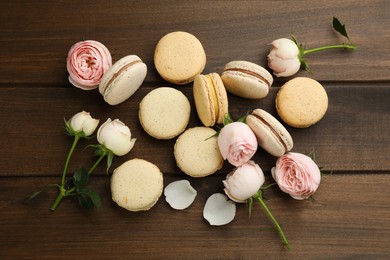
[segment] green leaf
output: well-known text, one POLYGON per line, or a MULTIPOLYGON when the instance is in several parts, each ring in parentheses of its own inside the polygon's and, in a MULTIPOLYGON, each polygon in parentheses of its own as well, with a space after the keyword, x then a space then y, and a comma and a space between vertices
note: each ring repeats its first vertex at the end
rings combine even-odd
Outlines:
POLYGON ((333 17, 333 28, 342 35, 346 37, 349 41, 349 38, 347 32, 345 28, 345 25, 340 22, 336 17, 333 17))
POLYGON ((27 204, 28 203, 33 199, 43 192, 47 190, 52 187, 56 187, 60 188, 61 187, 57 184, 50 184, 52 185, 48 185, 48 186, 37 191, 30 196, 26 198, 23 200, 23 204, 27 204))
POLYGON ((73 183, 76 189, 80 190, 81 189, 85 187, 87 183, 89 176, 87 170, 84 168, 80 168, 80 169, 76 171, 73 175, 72 180, 73 178, 73 183))
POLYGON ((228 112, 227 114, 225 114, 223 122, 223 125, 226 125, 233 122, 233 120, 228 112))
POLYGON ((298 46, 299 46, 299 44, 297 39, 292 33, 291 35, 292 39, 294 43, 298 46))
POLYGON ((246 119, 249 113, 249 109, 246 114, 240 117, 237 121, 238 122, 246 123, 246 119))
POLYGON ((106 172, 108 175, 109 169, 111 167, 114 156, 114 155, 111 151, 108 153, 107 160, 107 165, 106 172))
POLYGON ((101 207, 101 199, 99 195, 95 192, 91 190, 87 189, 80 189, 78 193, 78 199, 79 203, 83 208, 87 209, 91 209, 95 207, 97 208, 101 207))

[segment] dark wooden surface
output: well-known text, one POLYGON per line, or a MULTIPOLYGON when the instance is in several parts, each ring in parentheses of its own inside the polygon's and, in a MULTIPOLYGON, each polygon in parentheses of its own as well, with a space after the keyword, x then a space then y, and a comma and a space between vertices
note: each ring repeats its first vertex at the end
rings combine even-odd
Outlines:
MULTIPOLYGON (((390 136, 390 28, 390 1, 361 1, 123 1, 2 1, 0 5, 0 259, 76 258, 169 259, 173 258, 266 259, 282 258, 295 259, 390 259, 390 136), (162 80, 153 66, 153 54, 156 43, 166 33, 178 30, 187 31, 197 36, 203 44, 207 55, 205 73, 221 71, 227 62, 237 59, 248 60, 265 66, 271 40, 294 34, 309 47, 342 42, 331 26, 333 15, 345 23, 351 39, 359 48, 352 52, 338 50, 314 54, 308 57, 313 75, 301 72, 295 76, 311 76, 323 84, 329 94, 329 109, 323 120, 308 129, 289 129, 295 142, 294 151, 308 154, 314 147, 318 163, 328 175, 323 177, 321 185, 313 200, 295 201, 275 188, 267 193, 267 204, 280 222, 293 249, 289 252, 282 247, 278 236, 263 211, 257 205, 250 220, 245 205, 238 205, 236 219, 227 226, 211 227, 202 217, 202 210, 207 197, 216 192, 222 192, 222 181, 231 168, 227 164, 216 174, 207 178, 195 179, 185 176, 175 165, 173 154, 174 140, 156 141, 142 130, 137 115, 139 102, 149 91, 160 86, 175 86, 162 80), (84 109, 103 121, 108 117, 120 119, 130 127, 138 142, 128 155, 115 159, 113 169, 130 158, 143 158, 156 164, 164 172, 164 185, 179 179, 188 179, 198 192, 194 205, 183 211, 173 211, 162 197, 150 211, 135 213, 128 212, 116 206, 110 199, 109 179, 102 166, 98 167, 89 184, 103 196, 103 208, 89 212, 81 210, 75 201, 65 199, 56 212, 48 211, 58 191, 50 190, 26 205, 21 202, 40 187, 59 182, 65 158, 72 140, 63 134, 63 117, 67 118, 84 109), (71 45, 83 39, 102 41, 110 50, 115 61, 128 54, 138 54, 149 67, 145 82, 132 98, 117 106, 108 106, 96 90, 87 92, 75 88, 67 82, 66 55, 71 45)), ((229 94, 230 112, 235 118, 253 108, 263 108, 275 115, 274 98, 279 88, 287 79, 276 79, 271 92, 265 99, 248 101, 229 94)), ((264 169, 268 182, 275 159, 259 149, 254 159, 264 169)), ((78 149, 71 163, 72 170, 93 162, 90 150, 78 149)), ((189 127, 200 125, 193 104, 191 84, 178 87, 191 100, 192 112, 189 127)))

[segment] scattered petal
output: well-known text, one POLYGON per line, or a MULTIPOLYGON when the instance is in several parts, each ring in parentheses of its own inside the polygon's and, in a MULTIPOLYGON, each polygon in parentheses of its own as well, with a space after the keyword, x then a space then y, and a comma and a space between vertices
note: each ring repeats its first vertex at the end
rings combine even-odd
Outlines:
POLYGON ((176 181, 169 184, 165 187, 164 191, 165 199, 173 209, 182 210, 190 206, 193 202, 197 194, 196 190, 190 185, 189 181, 185 180, 179 180, 181 181, 176 181))
POLYGON ((234 202, 229 200, 224 194, 216 193, 212 195, 207 199, 203 212, 203 217, 212 225, 217 226, 224 225, 230 223, 234 219, 236 211, 236 206, 234 202))

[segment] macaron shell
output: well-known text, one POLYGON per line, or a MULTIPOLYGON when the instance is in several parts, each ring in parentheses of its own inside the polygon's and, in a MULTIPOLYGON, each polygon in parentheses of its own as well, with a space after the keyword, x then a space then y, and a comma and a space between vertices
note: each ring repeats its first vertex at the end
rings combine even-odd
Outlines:
POLYGON ((206 63, 206 54, 200 41, 193 35, 189 33, 180 31, 169 33, 161 38, 156 46, 154 57, 154 63, 157 70, 161 77, 167 81, 176 84, 184 84, 192 82, 195 76, 203 71, 206 63))
POLYGON ((268 71, 257 64, 245 61, 233 61, 226 64, 223 72, 221 78, 228 92, 244 98, 253 99, 258 99, 263 98, 268 95, 269 89, 273 82, 273 77, 268 71))
POLYGON ((289 125, 298 128, 306 128, 316 123, 322 119, 326 112, 328 107, 328 97, 325 89, 320 83, 313 79, 305 77, 297 77, 285 83, 278 92, 276 99, 276 106, 277 112, 283 121, 289 125))
POLYGON ((173 88, 165 87, 160 87, 149 92, 141 101, 139 107, 139 120, 144 130, 153 137, 159 139, 171 139, 183 132, 189 122, 191 109, 190 104, 186 96, 180 91, 173 88))
POLYGON ((225 116, 228 112, 228 98, 227 94, 226 89, 220 76, 216 73, 212 73, 208 75, 210 75, 213 81, 218 102, 219 109, 218 110, 218 116, 216 119, 216 123, 222 124, 224 120, 225 116))
POLYGON ((200 119, 204 126, 213 126, 216 122, 216 118, 215 114, 216 112, 215 107, 216 105, 211 92, 210 87, 207 82, 204 75, 196 75, 194 80, 193 87, 193 92, 194 100, 197 112, 200 119))
POLYGON ((202 177, 210 175, 222 168, 224 159, 220 153, 219 149, 215 130, 207 127, 194 127, 187 130, 180 135, 175 144, 174 149, 174 156, 178 167, 186 174, 193 177, 202 177))
POLYGON ((147 67, 138 56, 134 55, 130 55, 122 58, 112 65, 109 70, 105 73, 99 86, 99 91, 103 96, 104 100, 111 105, 116 105, 122 103, 130 97, 136 92, 143 82, 146 76, 147 71, 147 67))
POLYGON ((143 159, 132 159, 122 164, 122 165, 115 169, 111 178, 111 186, 112 198, 119 206, 131 211, 142 211, 149 210, 157 202, 163 191, 163 175, 157 166, 143 159))
POLYGON ((246 122, 255 134, 258 142, 259 146, 272 155, 278 157, 291 150, 293 146, 293 141, 291 136, 284 126, 275 118, 267 112, 261 109, 255 109, 251 114, 246 117, 246 122))

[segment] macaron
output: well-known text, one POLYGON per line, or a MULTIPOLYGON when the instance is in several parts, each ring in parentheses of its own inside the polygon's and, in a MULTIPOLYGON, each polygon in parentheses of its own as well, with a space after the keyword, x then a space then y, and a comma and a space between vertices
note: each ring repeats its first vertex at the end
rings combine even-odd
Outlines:
POLYGON ((141 101, 139 107, 139 113, 138 113, 140 122, 144 130, 151 136, 158 139, 170 139, 175 137, 185 130, 189 121, 191 109, 189 101, 185 95, 181 91, 168 87, 161 87, 153 90, 146 95, 141 101))
POLYGON ((174 148, 174 156, 178 167, 186 174, 193 177, 202 177, 210 175, 223 167, 223 159, 219 149, 215 130, 207 127, 194 127, 187 130, 180 135, 176 141, 174 148))
POLYGON ((284 126, 273 116, 269 113, 264 110, 260 109, 255 109, 246 117, 246 121, 247 125, 251 128, 255 135, 257 139, 259 146, 272 155, 278 157, 291 150, 293 146, 293 140, 291 136, 284 126))
POLYGON ((108 104, 112 105, 116 105, 121 103, 126 100, 136 92, 143 82, 145 78, 147 71, 147 67, 138 56, 134 55, 130 55, 122 58, 113 64, 106 72, 103 76, 101 81, 99 85, 99 91, 102 95, 104 99, 108 104))
POLYGON ((326 112, 328 107, 328 97, 325 89, 319 82, 313 79, 305 77, 297 77, 291 80, 290 80, 283 85, 278 92, 276 98, 276 106, 277 112, 283 121, 292 127, 301 128, 306 128, 316 123, 322 119, 326 112))
POLYGON ((193 92, 194 100, 197 112, 200 119, 204 126, 212 126, 218 123, 223 123, 224 117, 228 112, 228 99, 227 95, 226 90, 220 77, 217 73, 211 73, 203 76, 202 74, 195 76, 193 87, 193 92))
POLYGON ((163 189, 163 175, 157 166, 152 163, 142 159, 132 159, 127 161, 114 170, 111 179, 111 187, 112 199, 121 207, 131 211, 144 211, 148 210, 155 205, 162 193, 163 189))
POLYGON ((267 70, 260 66, 254 63, 246 61, 231 61, 225 65, 224 70, 221 77, 226 88, 228 92, 241 97, 251 99, 258 99, 266 97, 273 82, 273 77, 267 70))
POLYGON ((176 84, 186 84, 192 82, 195 76, 203 71, 206 63, 206 55, 203 47, 200 41, 193 35, 189 33, 180 31, 176 31, 167 34, 160 39, 156 46, 154 54, 154 63, 157 70, 161 77, 167 81, 176 84))

